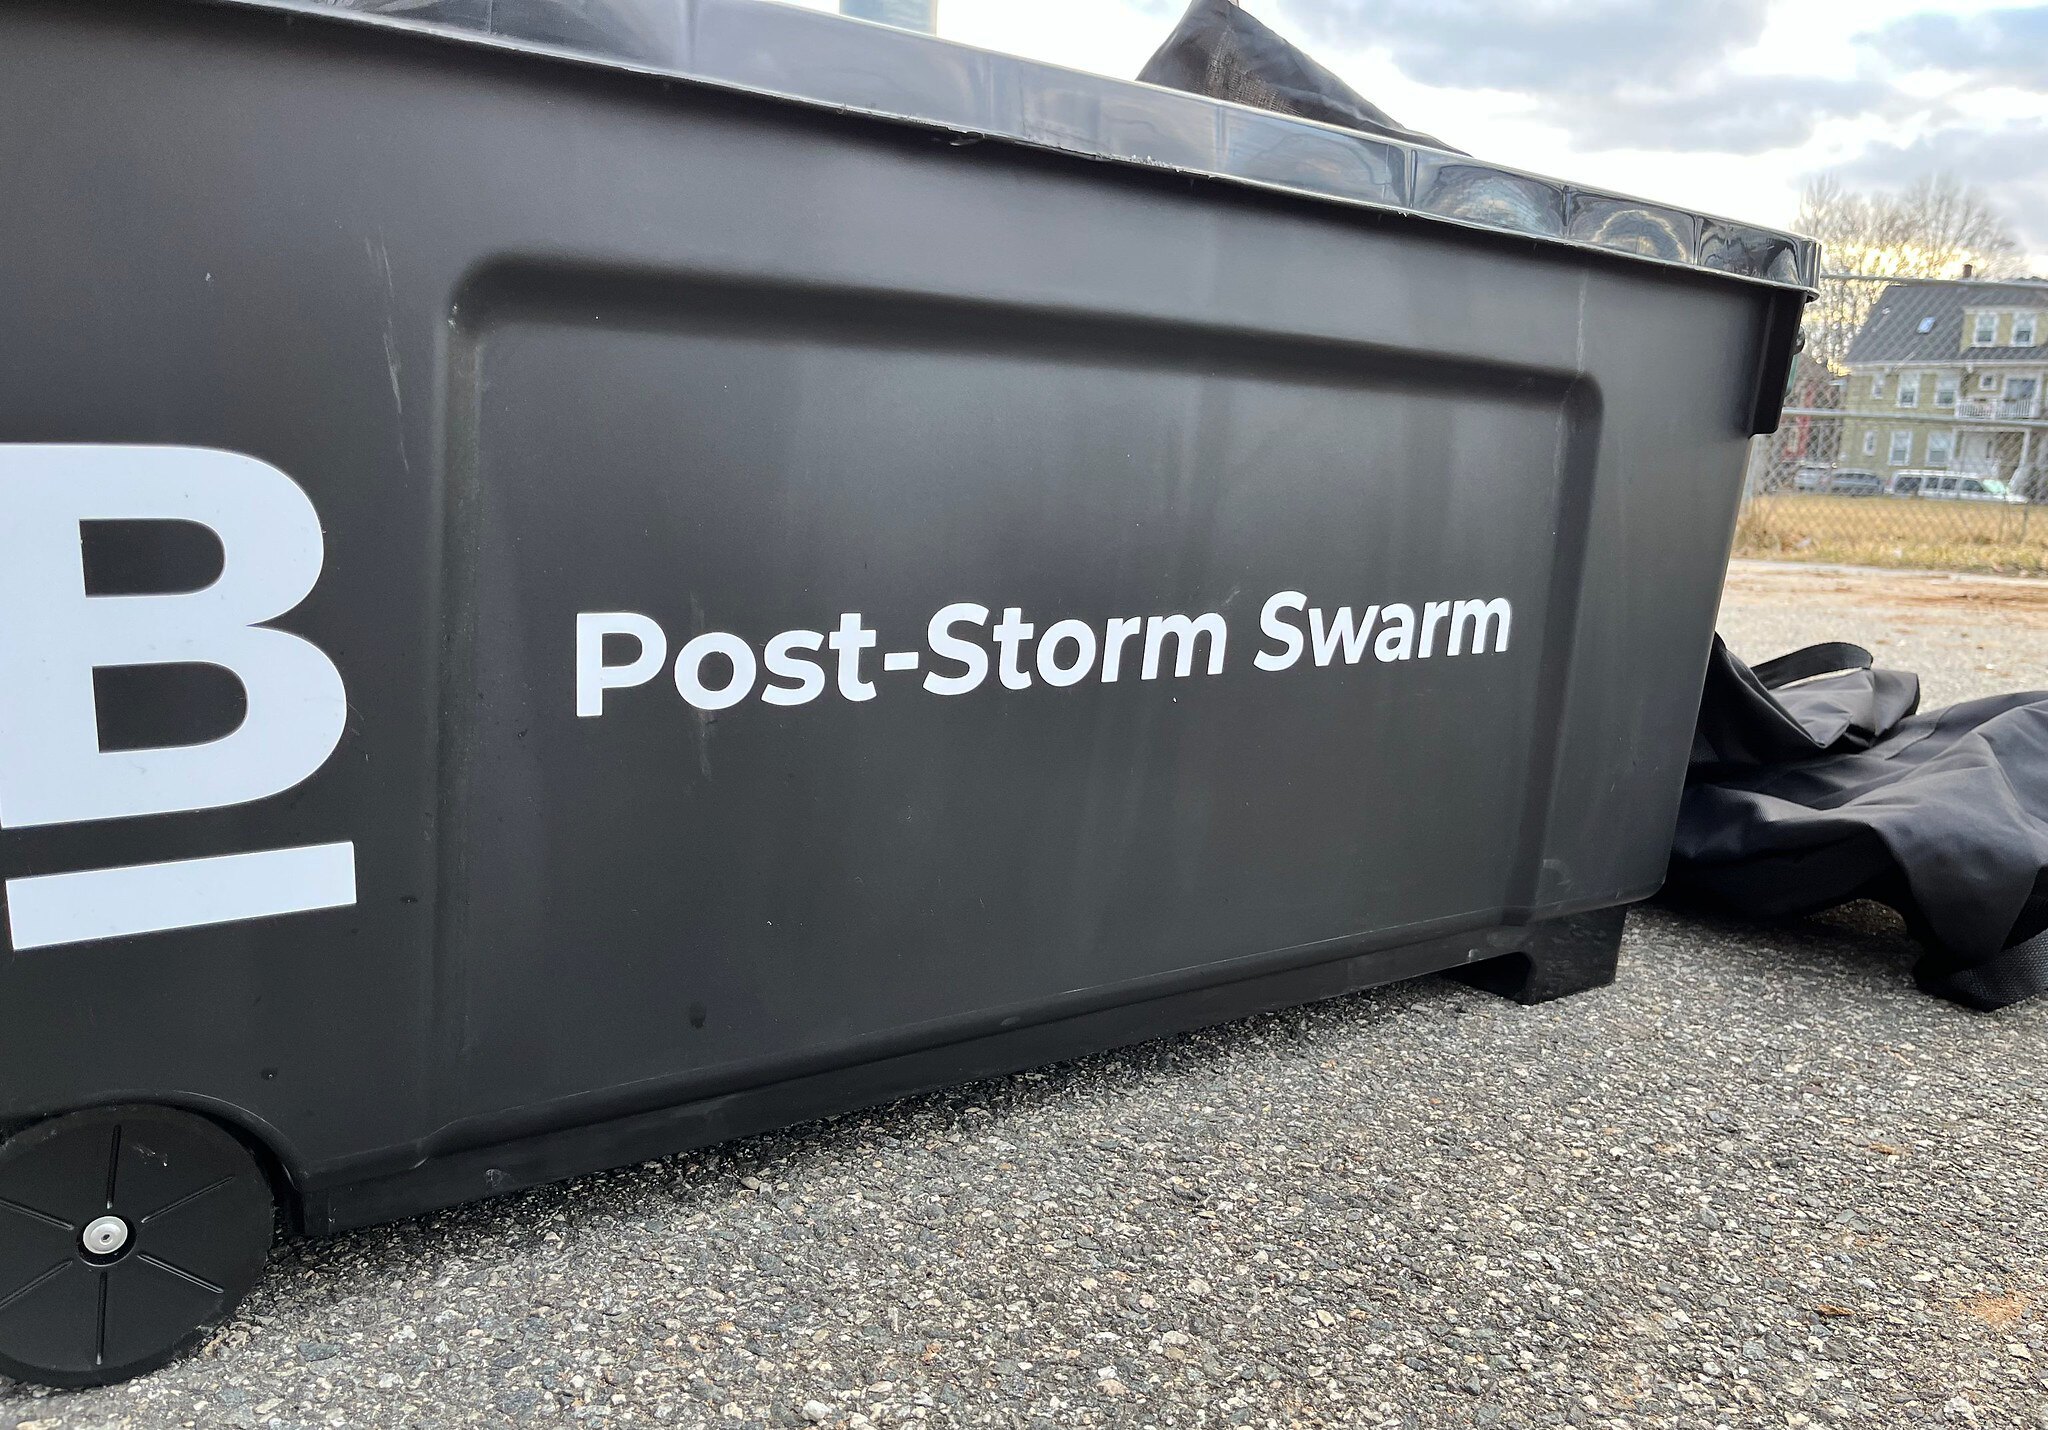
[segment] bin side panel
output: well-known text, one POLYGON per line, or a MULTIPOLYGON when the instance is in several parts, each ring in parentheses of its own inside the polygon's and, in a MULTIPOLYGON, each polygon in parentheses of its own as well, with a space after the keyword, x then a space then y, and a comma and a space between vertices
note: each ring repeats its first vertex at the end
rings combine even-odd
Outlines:
POLYGON ((1540 757, 1536 783, 1548 790, 1549 813, 1530 827, 1542 830, 1528 901, 1534 907, 1575 906, 1622 891, 1644 895, 1662 884, 1705 670, 1702 633, 1712 631, 1737 511, 1754 384, 1776 295, 1756 294, 1749 303, 1699 304, 1676 326, 1664 294, 1628 285, 1589 284, 1584 299, 1588 371, 1594 372, 1602 421, 1580 425, 1594 443, 1592 497, 1566 537, 1583 544, 1577 572, 1559 568, 1575 584, 1558 595, 1574 609, 1567 653, 1560 653, 1555 749, 1540 757))
POLYGON ((1551 554, 1565 422, 1560 386, 1406 355, 1088 316, 1050 318, 1005 306, 514 266, 493 276, 453 426, 475 421, 475 464, 455 509, 475 525, 475 684, 450 702, 473 711, 450 829, 463 852, 461 882, 443 891, 467 975, 467 1112, 651 1079, 789 1066, 922 1025, 1012 1012, 1181 970, 1448 921, 1493 924, 1509 900, 1524 809, 1551 554), (721 690, 733 676, 731 647, 700 664, 687 643, 731 636, 749 664, 787 630, 809 631, 822 691, 797 706, 767 703, 765 669, 735 705, 703 710, 678 693, 675 664, 721 690), (671 660, 656 676, 603 694, 601 715, 577 714, 577 614, 621 612, 651 618, 671 660), (939 694, 924 682, 964 671, 927 640, 933 615, 957 602, 989 612, 956 628, 992 666, 971 692, 939 694), (1440 614, 1410 640, 1384 611, 1463 599, 1508 603, 1485 636, 1440 614), (851 612, 876 639, 856 668, 872 699, 842 693, 839 654, 815 645, 851 612), (1289 669, 1261 669, 1288 644, 1260 629, 1269 597, 1300 592, 1285 619, 1309 646, 1289 669), (1158 637, 1156 678, 1145 678, 1152 619, 1213 620, 1182 676, 1177 636, 1158 637), (1032 629, 1005 681, 995 626, 1012 607, 1032 629), (1314 629, 1368 632, 1319 665, 1314 629), (1116 620, 1136 627, 1108 660, 1116 620))
MULTIPOLYGON (((1325 958, 1642 894, 1661 872, 1735 496, 1766 290, 1362 213, 554 61, 282 14, 137 0, 0 6, 0 133, 64 137, 7 149, 0 297, 11 341, 0 444, 141 442, 224 449, 275 464, 318 511, 326 560, 312 595, 277 622, 329 654, 348 687, 348 722, 331 760, 291 791, 233 807, 0 831, 0 878, 352 841, 357 902, 344 908, 0 954, 0 1121, 113 1097, 199 1100, 268 1130, 313 1185, 396 1171, 434 1153, 846 1062, 951 1039, 1268 960, 1325 958), (1221 673, 1051 685, 1024 647, 1031 688, 930 694, 926 621, 952 601, 1050 623, 1215 614, 1229 630, 1221 673), (1506 651, 1259 670, 1261 605, 1283 589, 1324 610, 1501 596, 1514 612, 1506 651), (677 693, 672 660, 697 635, 827 631, 850 612, 878 635, 861 666, 875 699, 817 698, 701 711, 677 693), (627 610, 659 625, 669 663, 576 716, 575 616, 627 610), (923 650, 918 670, 881 670, 885 654, 923 650)), ((218 734, 218 683, 125 684, 108 683, 109 740, 218 734)))

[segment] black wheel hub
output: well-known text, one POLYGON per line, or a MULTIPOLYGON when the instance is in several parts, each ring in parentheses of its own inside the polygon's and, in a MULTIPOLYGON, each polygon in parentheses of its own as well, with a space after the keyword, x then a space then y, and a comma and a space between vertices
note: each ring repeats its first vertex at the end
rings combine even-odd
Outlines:
POLYGON ((193 1344, 232 1310, 262 1270, 273 1231, 273 1204, 267 1180, 249 1149, 211 1121, 171 1108, 111 1107, 66 1115, 21 1130, 0 1145, 0 1371, 31 1382, 65 1387, 110 1383, 157 1367, 193 1344))

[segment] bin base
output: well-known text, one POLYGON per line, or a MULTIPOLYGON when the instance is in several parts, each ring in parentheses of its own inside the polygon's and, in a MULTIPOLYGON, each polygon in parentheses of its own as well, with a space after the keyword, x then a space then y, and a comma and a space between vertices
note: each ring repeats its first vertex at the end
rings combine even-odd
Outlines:
POLYGON ((1538 1004, 1614 983, 1626 914, 1624 906, 1570 916, 1531 926, 1521 951, 1452 971, 1452 976, 1473 987, 1504 996, 1524 1005, 1538 1004))
POLYGON ((298 1209, 303 1231, 329 1234, 882 1104, 895 1099, 1078 1057, 1283 1007, 1296 1006, 1440 971, 1529 1005, 1613 982, 1625 911, 1618 907, 1331 956, 1150 997, 759 1085, 693 1097, 482 1146, 425 1149, 402 1171, 305 1187, 298 1209))

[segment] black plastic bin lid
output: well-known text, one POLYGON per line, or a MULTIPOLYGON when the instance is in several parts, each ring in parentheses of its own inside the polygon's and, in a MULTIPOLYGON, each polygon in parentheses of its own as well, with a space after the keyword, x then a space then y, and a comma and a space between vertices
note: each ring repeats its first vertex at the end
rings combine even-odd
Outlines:
POLYGON ((219 4, 333 17, 642 72, 937 129, 954 135, 1030 145, 1100 160, 1158 168, 1567 245, 1783 287, 1814 290, 1819 248, 1811 239, 1553 180, 1441 150, 1137 82, 1103 77, 767 0, 210 0, 219 4))

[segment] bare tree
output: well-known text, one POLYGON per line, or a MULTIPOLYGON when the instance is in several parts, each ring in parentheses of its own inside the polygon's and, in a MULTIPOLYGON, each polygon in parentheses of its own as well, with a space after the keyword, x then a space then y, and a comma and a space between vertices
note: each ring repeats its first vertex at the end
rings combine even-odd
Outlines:
POLYGON ((1884 276, 1950 278, 1959 276, 1966 263, 1980 276, 2009 276, 2017 271, 2021 248, 2011 228, 1982 189, 1962 183, 1951 174, 1935 172, 1896 192, 1851 190, 1830 174, 1811 181, 1803 193, 1796 228, 1823 241, 1829 269, 1884 276))
MULTIPOLYGON (((1832 174, 1815 178, 1805 188, 1794 228, 1821 241, 1828 270, 1884 277, 1957 278, 1967 270, 1976 277, 2008 277, 2018 273, 2022 248, 2011 228, 1982 189, 1961 183, 1953 174, 1935 172, 1897 191, 1853 191, 1832 174)), ((1821 295, 1807 311, 1807 353, 1838 373, 1848 346, 1883 288, 1881 283, 1823 281, 1821 295)))

